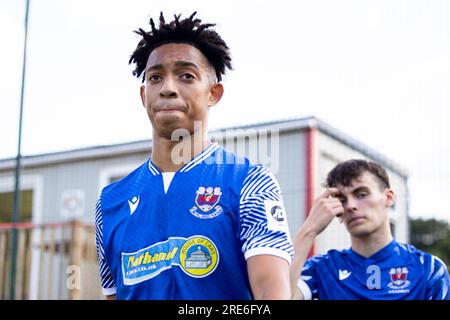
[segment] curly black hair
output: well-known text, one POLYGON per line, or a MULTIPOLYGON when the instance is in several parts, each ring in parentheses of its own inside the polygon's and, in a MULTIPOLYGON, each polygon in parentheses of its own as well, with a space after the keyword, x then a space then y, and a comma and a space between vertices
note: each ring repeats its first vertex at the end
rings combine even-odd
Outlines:
POLYGON ((174 20, 167 24, 161 11, 159 19, 159 29, 155 27, 155 23, 151 17, 150 21, 151 31, 147 32, 140 28, 134 32, 142 36, 142 38, 129 59, 129 64, 136 63, 136 67, 132 74, 138 78, 143 74, 142 81, 144 83, 145 75, 145 69, 148 58, 154 49, 164 44, 171 43, 186 43, 192 45, 202 52, 214 69, 218 81, 221 81, 226 69, 232 69, 229 49, 225 42, 216 31, 207 29, 216 24, 202 24, 200 19, 194 17, 197 12, 195 12, 188 18, 180 20, 181 15, 174 15, 174 20))

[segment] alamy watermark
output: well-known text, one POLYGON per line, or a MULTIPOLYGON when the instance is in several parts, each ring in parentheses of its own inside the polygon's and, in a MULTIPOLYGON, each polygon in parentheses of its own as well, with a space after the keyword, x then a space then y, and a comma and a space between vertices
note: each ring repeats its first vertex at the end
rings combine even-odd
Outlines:
MULTIPOLYGON (((206 164, 243 164, 245 161, 243 157, 248 158, 253 164, 261 164, 270 170, 273 174, 277 174, 279 169, 280 153, 280 147, 279 130, 273 129, 249 128, 247 129, 228 129, 217 133, 212 136, 212 140, 222 146, 229 151, 241 157, 236 157, 231 154, 216 155, 216 157, 208 157, 202 161, 206 164)), ((201 143, 202 139, 194 139, 192 134, 186 129, 177 129, 172 132, 171 140, 178 142, 172 150, 171 159, 174 164, 185 164, 192 160, 192 150, 199 150, 195 144, 201 143)), ((202 121, 194 121, 194 135, 204 135, 202 121)))
POLYGON ((66 274, 68 275, 66 281, 66 285, 67 289, 72 290, 80 290, 81 286, 81 269, 79 265, 69 265, 66 269, 66 274))

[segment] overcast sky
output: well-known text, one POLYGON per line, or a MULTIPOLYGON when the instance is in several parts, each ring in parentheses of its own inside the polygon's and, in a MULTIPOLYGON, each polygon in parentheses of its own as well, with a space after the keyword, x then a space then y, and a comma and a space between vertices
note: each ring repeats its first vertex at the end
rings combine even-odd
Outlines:
MULTIPOLYGON (((210 127, 215 128, 314 115, 393 160, 409 171, 411 217, 450 219, 450 127, 450 1, 360 1, 256 1, 168 1, 134 0, 128 1, 84 0, 31 0, 30 14, 26 88, 24 111, 23 151, 25 155, 150 138, 151 128, 138 94, 140 82, 131 75, 133 67, 128 65, 128 59, 139 38, 131 32, 142 26, 147 31, 149 17, 157 18, 160 11, 164 11, 168 21, 175 12, 186 16, 195 11, 204 22, 213 22, 231 49, 234 69, 224 78, 225 96, 210 114, 210 127)), ((13 157, 16 153, 23 37, 24 1, 0 0, 0 158, 13 157)))

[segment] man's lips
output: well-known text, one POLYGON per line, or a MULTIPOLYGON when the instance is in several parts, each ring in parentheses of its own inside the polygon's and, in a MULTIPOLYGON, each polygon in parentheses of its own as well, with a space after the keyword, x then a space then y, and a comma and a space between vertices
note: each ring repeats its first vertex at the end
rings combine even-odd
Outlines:
POLYGON ((363 216, 359 216, 357 217, 353 217, 348 220, 348 224, 351 224, 359 222, 364 220, 366 218, 363 216))
POLYGON ((179 111, 183 112, 187 110, 186 109, 184 106, 178 106, 168 105, 166 106, 158 106, 154 108, 155 112, 174 112, 179 111))
POLYGON ((173 108, 169 108, 165 109, 160 109, 156 111, 159 112, 169 112, 167 113, 173 112, 182 111, 184 110, 173 108))

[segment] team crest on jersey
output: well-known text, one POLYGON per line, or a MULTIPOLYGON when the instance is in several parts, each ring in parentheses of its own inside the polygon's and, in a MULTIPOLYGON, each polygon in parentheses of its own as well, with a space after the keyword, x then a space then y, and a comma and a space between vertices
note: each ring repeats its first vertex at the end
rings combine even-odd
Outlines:
POLYGON ((218 204, 222 195, 221 188, 219 187, 205 187, 201 186, 196 192, 196 196, 195 201, 196 206, 193 206, 190 210, 191 214, 201 219, 211 219, 216 217, 222 213, 223 211, 222 207, 218 204))
POLYGON ((394 290, 401 290, 406 288, 410 285, 410 281, 408 279, 407 281, 408 273, 409 273, 408 268, 404 267, 399 267, 395 268, 391 268, 389 272, 390 276, 390 282, 388 285, 388 287, 394 290))

